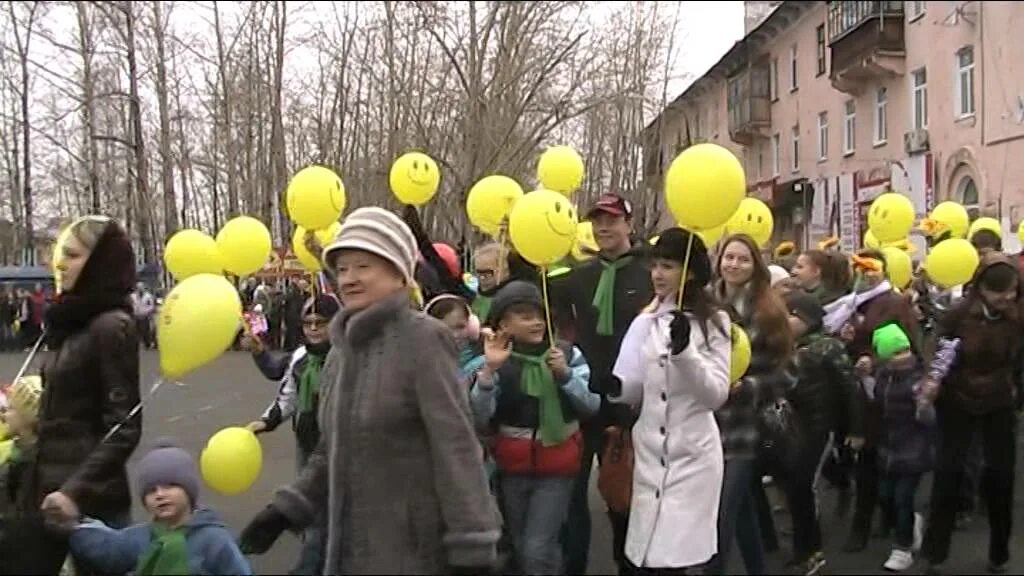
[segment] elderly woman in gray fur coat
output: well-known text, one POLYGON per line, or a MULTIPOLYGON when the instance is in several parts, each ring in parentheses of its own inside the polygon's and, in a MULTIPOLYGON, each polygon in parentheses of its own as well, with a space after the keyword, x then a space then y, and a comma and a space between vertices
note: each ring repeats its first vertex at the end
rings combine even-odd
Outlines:
POLYGON ((488 572, 495 561, 501 523, 485 478, 480 444, 475 436, 466 389, 459 384, 455 342, 443 324, 414 309, 411 299, 417 251, 413 234, 398 216, 379 208, 362 208, 349 215, 337 237, 323 249, 324 266, 335 274, 343 308, 329 325, 332 348, 323 366, 320 411, 321 441, 296 482, 275 492, 272 502, 251 521, 240 536, 243 553, 266 552, 284 530, 306 527, 320 508, 328 514, 323 574, 439 574, 488 572))

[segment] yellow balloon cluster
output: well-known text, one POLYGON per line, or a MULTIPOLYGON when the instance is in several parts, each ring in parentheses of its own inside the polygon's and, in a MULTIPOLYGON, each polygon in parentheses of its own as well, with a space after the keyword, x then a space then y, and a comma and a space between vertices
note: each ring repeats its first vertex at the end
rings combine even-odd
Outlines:
POLYGON ((248 490, 258 477, 262 467, 262 448, 256 436, 246 428, 230 427, 219 431, 210 438, 200 457, 200 469, 205 483, 218 492, 227 495, 234 495, 248 490))
POLYGON ((914 223, 914 206, 906 196, 890 191, 879 196, 873 201, 868 214, 868 223, 869 229, 878 241, 884 243, 894 242, 906 238, 914 223))
POLYGON ((725 225, 726 232, 730 234, 745 234, 750 237, 760 246, 765 246, 771 239, 773 232, 774 222, 771 210, 763 201, 755 198, 744 198, 740 204, 737 210, 725 225))
POLYGON ((174 277, 179 282, 198 274, 223 274, 223 269, 216 240, 207 234, 195 229, 185 229, 177 232, 167 242, 163 257, 166 268, 174 277))
POLYGON ((269 258, 272 247, 272 241, 270 233, 266 226, 260 221, 250 216, 239 216, 227 222, 218 233, 216 237, 216 243, 223 268, 235 275, 244 276, 257 272, 264 266, 269 258))
POLYGON ((344 185, 340 177, 333 171, 323 166, 313 165, 305 168, 296 173, 289 182, 286 193, 286 204, 288 216, 298 225, 308 230, 318 230, 327 227, 339 219, 346 205, 346 194, 344 185))
POLYGON ((429 202, 435 194, 439 186, 440 180, 440 171, 435 161, 428 155, 417 152, 411 152, 403 155, 396 160, 390 169, 389 180, 390 188, 398 200, 404 204, 420 206, 429 202))
POLYGON ((568 146, 554 146, 547 149, 541 156, 538 163, 537 178, 543 188, 561 193, 568 196, 578 188, 582 182, 584 175, 584 162, 581 156, 572 148, 568 146))
POLYGON ((726 223, 738 209, 746 193, 746 182, 743 168, 738 159, 728 150, 716 144, 702 143, 687 148, 674 159, 665 175, 665 186, 666 202, 676 221, 680 226, 690 230, 701 231, 717 227, 726 223))
POLYGON ((576 240, 578 217, 572 205, 564 195, 548 190, 536 190, 525 195, 515 204, 509 217, 509 231, 510 239, 517 252, 525 259, 535 265, 540 266, 552 264, 565 257, 571 250, 576 240))
MULTIPOLYGON (((305 242, 305 237, 308 231, 300 226, 294 231, 291 242, 293 252, 298 260, 309 270, 314 272, 322 270, 319 255, 311 254, 306 247, 305 242)), ((315 231, 314 235, 321 246, 325 246, 336 237, 341 228, 341 222, 335 222, 328 227, 315 231)))
POLYGON ((231 282, 222 276, 211 274, 198 274, 185 279, 172 289, 160 309, 157 327, 157 336, 161 373, 166 378, 177 378, 217 358, 234 342, 242 317, 242 306, 237 292, 231 282))
POLYGON ((497 236, 502 223, 508 216, 518 199, 522 197, 524 193, 520 185, 514 179, 501 175, 492 175, 479 180, 471 189, 466 200, 466 211, 470 222, 484 232, 492 236, 497 236))

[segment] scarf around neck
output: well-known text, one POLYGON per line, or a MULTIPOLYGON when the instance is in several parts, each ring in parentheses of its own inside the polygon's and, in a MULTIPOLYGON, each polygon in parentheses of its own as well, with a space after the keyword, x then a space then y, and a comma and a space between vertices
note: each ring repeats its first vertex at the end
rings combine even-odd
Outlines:
POLYGON ((555 446, 565 441, 567 428, 565 422, 557 387, 552 373, 546 362, 546 353, 532 354, 513 351, 511 356, 521 362, 520 388, 526 395, 538 399, 539 405, 539 425, 538 429, 541 441, 544 446, 555 446))
POLYGON ((140 557, 135 572, 139 576, 189 576, 188 557, 186 542, 186 526, 171 528, 155 522, 151 525, 152 539, 148 548, 140 557))
POLYGON ((617 272, 631 263, 634 259, 630 254, 611 261, 599 259, 602 270, 599 281, 594 294, 592 305, 598 310, 597 334, 603 336, 612 336, 614 329, 614 313, 615 283, 617 272))
POLYGON ((852 292, 823 307, 825 311, 824 325, 826 333, 833 334, 839 331, 849 320, 860 307, 877 297, 892 290, 891 284, 887 281, 883 281, 878 285, 864 292, 852 292))
POLYGON ((314 409, 315 400, 319 394, 320 384, 320 375, 323 367, 324 355, 312 352, 307 350, 306 361, 299 376, 298 389, 298 408, 299 414, 306 414, 314 409))

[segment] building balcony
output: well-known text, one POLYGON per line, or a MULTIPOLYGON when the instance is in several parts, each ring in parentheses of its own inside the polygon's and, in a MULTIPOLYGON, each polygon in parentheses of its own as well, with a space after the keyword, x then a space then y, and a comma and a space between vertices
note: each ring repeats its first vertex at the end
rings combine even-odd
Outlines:
POLYGON ((830 79, 834 88, 847 93, 856 94, 864 84, 895 76, 902 76, 905 72, 904 3, 899 1, 846 1, 828 2, 828 38, 831 55, 831 68, 830 79))
POLYGON ((765 138, 769 136, 771 121, 771 108, 768 66, 757 64, 749 67, 728 79, 727 90, 728 130, 731 140, 742 145, 750 145, 760 138, 765 138))

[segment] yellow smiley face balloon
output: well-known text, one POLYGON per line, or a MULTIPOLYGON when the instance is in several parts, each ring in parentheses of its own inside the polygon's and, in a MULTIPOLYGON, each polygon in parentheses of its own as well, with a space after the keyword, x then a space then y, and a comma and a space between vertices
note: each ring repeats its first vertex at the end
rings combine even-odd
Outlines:
POLYGON ((763 201, 755 198, 744 198, 739 207, 726 225, 726 231, 730 234, 745 234, 751 237, 759 246, 763 246, 769 242, 773 233, 774 223, 772 212, 763 201))
POLYGON ((514 248, 524 259, 537 266, 549 265, 563 258, 569 253, 576 241, 578 219, 575 209, 566 197, 556 192, 541 189, 531 192, 523 196, 513 207, 509 217, 509 236, 514 248))
POLYGON ((399 201, 405 204, 416 205, 422 205, 428 202, 433 197, 437 190, 440 182, 440 171, 435 161, 424 153, 412 152, 399 157, 392 166, 389 176, 389 183, 392 190, 399 201))
POLYGON ((913 225, 914 219, 914 207, 910 200, 904 195, 890 191, 879 196, 873 201, 868 214, 868 226, 874 237, 882 244, 893 242, 906 238, 913 225))
POLYGON ((592 222, 587 221, 578 223, 577 229, 576 240, 571 252, 573 257, 577 260, 586 260, 592 258, 595 253, 599 251, 594 235, 592 222))
POLYGON ((313 165, 305 168, 296 173, 289 182, 286 193, 286 206, 289 217, 301 227, 312 230, 318 230, 328 227, 340 217, 346 205, 346 195, 344 185, 340 177, 330 169, 322 166, 313 165))

